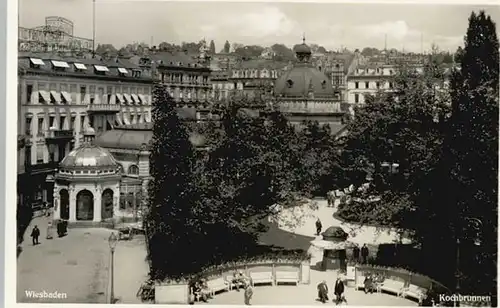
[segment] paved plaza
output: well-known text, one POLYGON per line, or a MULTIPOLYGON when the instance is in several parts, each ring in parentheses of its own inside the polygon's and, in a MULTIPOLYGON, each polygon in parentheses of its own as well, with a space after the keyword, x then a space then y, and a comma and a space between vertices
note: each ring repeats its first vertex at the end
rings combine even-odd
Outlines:
MULTIPOLYGON (((67 235, 61 239, 56 236, 52 240, 45 239, 46 234, 47 218, 39 217, 34 219, 26 232, 22 247, 22 251, 17 260, 17 302, 44 303, 50 302, 61 303, 106 303, 109 299, 109 281, 110 252, 108 241, 111 230, 96 228, 81 228, 69 229, 67 235), (28 291, 41 292, 57 292, 66 294, 67 298, 55 299, 47 299, 33 298, 26 295, 28 291), (29 235, 35 223, 41 229, 40 245, 33 246, 29 235)), ((146 255, 143 238, 138 237, 131 241, 119 241, 116 248, 115 257, 115 296, 120 302, 133 303, 141 303, 134 297, 141 284, 145 280, 148 270, 145 260, 146 255)))
MULTIPOLYGON (((46 302, 67 303, 105 303, 109 300, 110 286, 109 272, 110 264, 110 252, 107 240, 112 230, 97 228, 81 228, 69 229, 68 235, 62 238, 55 237, 50 240, 45 239, 48 218, 39 217, 34 219, 26 232, 25 239, 22 245, 22 251, 17 261, 17 302, 40 303, 46 302), (68 298, 60 299, 37 299, 28 297, 25 291, 66 293, 68 298), (35 223, 41 229, 41 245, 33 246, 29 235, 35 223)), ((132 304, 141 302, 135 296, 141 284, 147 278, 148 268, 146 260, 146 250, 143 236, 137 236, 131 241, 119 241, 116 247, 114 289, 118 303, 132 304)), ((318 271, 312 266, 311 273, 311 281, 310 285, 288 286, 255 286, 252 304, 259 305, 323 305, 316 301, 316 284, 325 279, 332 290, 337 273, 318 271)), ((332 217, 333 209, 326 206, 326 201, 319 200, 317 211, 308 212, 308 219, 303 219, 303 224, 291 232, 284 226, 271 225, 269 231, 260 237, 263 244, 280 246, 289 249, 310 249, 310 241, 314 239, 314 223, 317 217, 321 219, 325 228, 334 225, 344 225, 332 217)), ((416 306, 414 302, 391 295, 383 294, 365 294, 352 288, 346 288, 346 295, 349 305, 416 306)), ((243 292, 230 291, 216 295, 208 304, 243 304, 243 292)), ((321 250, 309 250, 313 255, 312 265, 321 260, 321 250)), ((369 239, 361 236, 368 236, 371 230, 361 228, 357 236, 364 241, 369 239)), ((281 219, 290 219, 286 210, 281 219)), ((389 241, 386 235, 382 235, 384 241, 389 241)))

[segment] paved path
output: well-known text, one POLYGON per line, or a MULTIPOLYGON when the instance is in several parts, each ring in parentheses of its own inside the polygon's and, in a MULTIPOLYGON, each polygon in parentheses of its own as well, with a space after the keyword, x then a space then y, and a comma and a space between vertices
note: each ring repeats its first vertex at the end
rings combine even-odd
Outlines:
MULTIPOLYGON (((325 306, 330 307, 336 305, 332 302, 323 304, 316 300, 317 296, 316 284, 309 285, 289 286, 258 286, 254 287, 254 294, 251 303, 253 305, 285 305, 289 306, 294 305, 308 306, 312 305, 325 306)), ((366 294, 362 291, 356 291, 352 288, 346 288, 345 295, 349 306, 417 306, 417 304, 409 300, 391 295, 380 293, 366 294)), ((208 305, 244 305, 244 297, 243 292, 237 292, 234 290, 229 292, 225 292, 218 294, 208 302, 208 305)), ((329 289, 333 289, 333 282, 329 284, 329 289)), ((330 291, 330 299, 333 300, 333 296, 330 291)))
MULTIPOLYGON (((384 243, 392 243, 397 242, 399 238, 397 233, 388 229, 384 229, 368 226, 362 226, 350 223, 345 223, 333 217, 333 215, 336 209, 332 207, 327 207, 327 200, 314 200, 318 209, 313 209, 309 203, 302 206, 291 209, 285 209, 281 212, 277 221, 279 228, 285 231, 306 236, 315 236, 316 227, 315 222, 319 216, 323 226, 323 230, 331 226, 338 226, 343 228, 350 236, 348 240, 361 245, 365 243, 367 244, 376 245, 384 243), (298 221, 297 224, 293 222, 298 221)), ((405 239, 403 242, 407 242, 405 239)))
MULTIPOLYGON (((68 235, 62 238, 55 237, 50 240, 45 239, 46 235, 47 217, 38 217, 33 220, 26 231, 25 238, 22 244, 22 251, 17 260, 17 301, 29 303, 105 303, 109 302, 110 282, 109 276, 110 260, 110 251, 108 241, 111 230, 98 228, 81 228, 69 229, 68 235), (44 299, 28 297, 25 291, 66 293, 67 297, 63 299, 44 299), (40 245, 33 246, 29 235, 34 224, 39 226, 41 232, 40 245)), ((133 303, 141 303, 135 297, 137 291, 148 273, 145 248, 141 237, 130 241, 119 241, 116 248, 115 257, 115 296, 120 302, 133 303)))

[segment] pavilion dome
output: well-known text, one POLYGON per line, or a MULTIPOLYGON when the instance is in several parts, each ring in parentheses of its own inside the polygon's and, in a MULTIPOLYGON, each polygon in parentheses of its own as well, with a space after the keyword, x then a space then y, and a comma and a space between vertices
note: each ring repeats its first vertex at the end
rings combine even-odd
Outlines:
POLYGON ((347 239, 348 235, 341 227, 333 226, 328 228, 320 235, 322 235, 324 240, 338 240, 343 241, 347 239))
POLYGON ((109 151, 94 144, 95 130, 89 126, 84 133, 84 141, 80 147, 72 151, 59 163, 59 169, 65 172, 71 172, 75 170, 96 172, 94 171, 102 171, 106 170, 108 172, 113 173, 119 170, 119 164, 109 151))
POLYGON ((297 61, 293 67, 276 80, 274 88, 274 95, 278 97, 287 98, 305 98, 312 99, 316 98, 323 99, 335 99, 335 94, 330 79, 323 73, 317 69, 310 63, 311 53, 310 47, 305 44, 305 38, 303 43, 294 46, 294 50, 296 54, 297 61))

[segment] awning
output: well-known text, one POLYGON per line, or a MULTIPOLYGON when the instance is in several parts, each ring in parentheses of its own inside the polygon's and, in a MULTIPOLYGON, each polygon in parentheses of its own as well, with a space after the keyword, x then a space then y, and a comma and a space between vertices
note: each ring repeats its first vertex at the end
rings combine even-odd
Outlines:
POLYGON ((61 96, 59 92, 54 91, 50 91, 51 96, 53 97, 56 102, 57 103, 61 103, 61 96))
POLYGON ((84 64, 80 63, 74 63, 74 65, 77 69, 82 70, 86 70, 87 68, 84 64))
POLYGON ((140 104, 141 104, 141 100, 139 98, 137 94, 131 94, 132 97, 135 102, 135 103, 140 104))
POLYGON ((139 116, 138 123, 142 123, 145 122, 144 119, 144 115, 142 112, 139 116))
POLYGON ((44 61, 38 58, 30 58, 31 63, 33 63, 35 65, 45 65, 44 61))
POLYGON ((138 94, 138 96, 142 102, 142 104, 147 104, 147 97, 146 99, 145 95, 141 94, 138 94))
POLYGON ((116 121, 117 122, 119 126, 123 125, 123 121, 122 121, 120 113, 117 113, 115 117, 116 121))
POLYGON ((133 103, 133 101, 130 95, 131 94, 126 93, 124 94, 123 95, 125 99, 128 104, 133 103))
POLYGON ((50 103, 51 102, 50 93, 46 91, 42 90, 39 91, 40 96, 44 102, 45 101, 46 103, 50 103))
POLYGON ((94 65, 95 70, 102 72, 109 72, 109 70, 106 66, 94 65))
POLYGON ((139 121, 137 121, 137 116, 134 112, 134 114, 131 114, 131 124, 135 124, 139 121))
POLYGON ((69 67, 68 63, 67 63, 63 61, 57 61, 53 60, 51 61, 53 65, 53 66, 63 68, 69 68, 69 67))
POLYGON ((72 101, 72 99, 70 93, 69 93, 65 91, 61 91, 61 94, 63 98, 66 102, 67 103, 71 103, 72 101))
POLYGON ((115 96, 118 102, 118 103, 122 104, 126 102, 125 101, 123 95, 121 94, 116 93, 115 96))
POLYGON ((118 68, 118 71, 123 74, 128 74, 128 71, 124 68, 118 68))
POLYGON ((151 114, 148 112, 147 111, 145 118, 145 122, 150 123, 151 121, 151 114))

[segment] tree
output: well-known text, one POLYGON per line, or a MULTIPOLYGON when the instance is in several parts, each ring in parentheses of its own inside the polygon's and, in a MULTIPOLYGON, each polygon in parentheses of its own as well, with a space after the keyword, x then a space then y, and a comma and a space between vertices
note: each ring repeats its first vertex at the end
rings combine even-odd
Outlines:
POLYGON ((231 46, 229 42, 229 41, 226 40, 225 45, 224 43, 223 53, 227 54, 230 53, 231 46))
POLYGON ((376 48, 365 47, 361 52, 362 55, 366 57, 370 57, 379 55, 380 53, 380 51, 376 48))
POLYGON ((210 42, 209 51, 211 55, 212 53, 212 55, 216 53, 216 49, 215 44, 213 40, 211 40, 210 42))
POLYGON ((240 43, 233 43, 232 46, 232 51, 234 52, 239 49, 244 47, 244 45, 240 43))
POLYGON ((264 48, 260 46, 254 45, 251 45, 247 46, 239 47, 233 51, 235 52, 235 53, 242 57, 242 59, 254 59, 260 57, 260 56, 264 50, 264 48))
POLYGON ((452 109, 450 132, 446 142, 445 160, 448 164, 450 181, 446 191, 454 196, 452 200, 455 204, 455 236, 461 240, 461 251, 475 250, 476 253, 462 255, 463 263, 458 264, 460 271, 465 275, 462 284, 464 288, 482 292, 496 294, 496 280, 497 238, 498 151, 499 45, 494 21, 482 11, 478 14, 473 12, 470 17, 463 50, 459 51, 460 69, 454 72, 451 83, 452 109), (478 219, 481 223, 480 230, 471 225, 469 218, 478 219), (474 243, 479 239, 484 244, 475 249, 474 243), (475 264, 478 266, 464 266, 464 264, 475 264))
POLYGON ((152 278, 159 279, 179 277, 196 269, 196 263, 193 264, 196 254, 178 253, 184 251, 191 251, 191 243, 198 238, 193 233, 197 222, 193 220, 190 210, 197 199, 195 180, 193 174, 194 150, 188 139, 188 135, 184 127, 181 123, 174 108, 175 104, 164 85, 156 84, 153 91, 153 135, 150 158, 150 172, 152 179, 148 188, 149 202, 149 210, 145 216, 145 227, 147 234, 148 252, 151 268, 150 274, 152 278))
POLYGON ((272 51, 275 53, 274 58, 275 61, 293 61, 295 58, 295 54, 291 49, 286 46, 282 44, 275 44, 271 46, 272 51))
POLYGON ((319 46, 317 49, 318 54, 319 53, 323 53, 323 54, 327 53, 327 51, 323 46, 319 46))
POLYGON ((95 52, 97 55, 106 56, 104 55, 110 56, 114 56, 118 54, 118 50, 111 44, 98 44, 96 49, 95 52))

